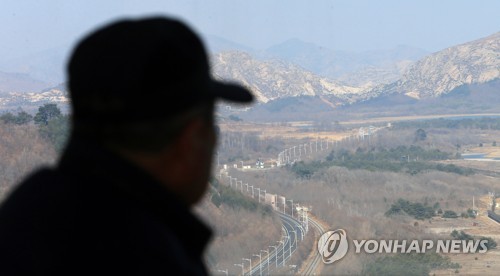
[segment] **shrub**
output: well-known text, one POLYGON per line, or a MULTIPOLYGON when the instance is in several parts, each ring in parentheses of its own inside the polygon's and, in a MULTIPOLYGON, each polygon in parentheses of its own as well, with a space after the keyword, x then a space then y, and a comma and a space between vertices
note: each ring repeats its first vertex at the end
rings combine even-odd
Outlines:
POLYGON ((458 218, 458 216, 456 212, 450 210, 446 210, 446 212, 445 210, 442 216, 444 218, 458 218))
POLYGON ((396 214, 400 214, 404 213, 413 217, 416 219, 421 220, 428 219, 434 216, 435 212, 432 207, 426 206, 420 203, 413 203, 407 200, 399 199, 396 203, 392 204, 390 209, 385 213, 386 216, 390 216, 396 214))
POLYGON ((0 116, 0 120, 7 124, 14 124, 21 125, 26 124, 32 121, 33 120, 33 116, 24 111, 20 111, 15 115, 9 112, 4 114, 0 116))

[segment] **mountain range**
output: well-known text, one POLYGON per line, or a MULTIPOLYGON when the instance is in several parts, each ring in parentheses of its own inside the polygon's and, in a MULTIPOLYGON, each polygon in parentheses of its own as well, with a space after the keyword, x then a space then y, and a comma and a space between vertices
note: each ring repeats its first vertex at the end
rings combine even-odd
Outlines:
MULTIPOLYGON (((261 102, 291 96, 329 96, 334 98, 333 106, 338 106, 395 94, 400 94, 413 99, 420 99, 438 97, 449 93, 460 86, 485 83, 500 78, 500 32, 484 38, 445 49, 435 53, 429 54, 414 62, 408 61, 407 65, 401 66, 402 72, 398 80, 374 86, 370 83, 366 83, 362 86, 349 85, 339 79, 326 78, 294 63, 281 60, 271 60, 263 61, 244 53, 224 52, 217 54, 213 60, 213 67, 215 72, 225 79, 233 79, 241 82, 254 90, 261 102)), ((373 64, 383 64, 382 60, 395 64, 403 62, 396 56, 391 59, 373 59, 373 64)), ((408 50, 407 54, 398 57, 418 57, 422 52, 408 50)), ((367 71, 362 70, 354 73, 360 75, 367 71)), ((320 49, 318 56, 323 56, 320 49)), ((291 46, 292 52, 297 50, 291 46)), ((374 67, 381 71, 381 67, 374 67)))
MULTIPOLYGON (((239 82, 248 87, 254 92, 260 104, 271 104, 281 106, 275 102, 292 97, 301 97, 300 101, 283 101, 289 104, 304 104, 307 97, 317 97, 313 102, 323 104, 330 109, 360 104, 365 106, 377 103, 389 107, 393 103, 407 103, 433 98, 441 98, 447 95, 464 95, 456 92, 467 90, 469 96, 482 91, 481 84, 488 84, 486 89, 490 95, 499 82, 495 82, 500 76, 500 32, 487 37, 452 47, 430 54, 422 50, 406 46, 401 46, 391 50, 356 53, 334 51, 327 48, 293 39, 264 50, 256 50, 216 37, 210 37, 205 41, 212 52, 210 56, 212 71, 217 78, 239 82), (465 89, 466 85, 475 85, 473 89, 465 89)), ((41 91, 51 97, 65 95, 64 89, 41 89, 42 85, 53 88, 57 73, 52 80, 45 78, 44 74, 50 74, 62 59, 63 50, 46 52, 37 57, 33 56, 27 60, 18 59, 0 63, 0 70, 11 68, 24 68, 23 73, 0 73, 0 90, 4 95, 1 102, 20 102, 6 99, 14 92, 16 99, 26 99, 18 93, 29 91, 26 101, 32 98, 31 103, 35 103, 41 98, 36 92, 41 91)), ((314 111, 313 103, 310 110, 314 111)), ((453 98, 448 96, 447 101, 453 98)))
POLYGON ((11 75, 12 81, 8 81, 2 82, 3 86, 14 87, 7 92, 17 91, 18 92, 37 92, 48 87, 56 86, 57 85, 64 81, 65 64, 70 50, 69 45, 62 45, 60 46, 19 57, 11 58, 7 57, 3 57, 0 60, 0 71, 11 75), (45 87, 33 87, 32 90, 25 91, 20 87, 16 87, 16 82, 20 84, 20 80, 14 75, 22 75, 26 81, 31 82, 44 83, 45 87))
POLYGON ((377 50, 361 52, 337 51, 313 44, 304 42, 297 39, 292 39, 278 45, 271 47, 264 52, 262 56, 273 57, 289 61, 299 65, 304 68, 319 75, 332 79, 343 81, 351 85, 362 85, 370 82, 379 84, 397 80, 402 72, 408 64, 417 60, 428 54, 428 52, 420 49, 401 45, 393 49, 385 50, 377 50), (369 74, 365 74, 355 74, 359 72, 365 72, 369 74), (353 74, 358 76, 353 78, 353 74), (373 77, 369 76, 372 73, 373 77))
POLYGON ((402 78, 396 82, 376 89, 387 94, 394 93, 400 93, 418 99, 423 98, 436 97, 448 93, 459 86, 478 83, 485 83, 500 78, 500 31, 491 36, 445 49, 427 56, 412 64, 402 78))
POLYGON ((49 86, 49 84, 45 82, 37 80, 33 78, 26 74, 20 73, 6 73, 0 71, 0 92, 26 92, 39 91, 49 86))
POLYGON ((231 79, 236 80, 251 89, 256 96, 259 102, 267 102, 270 100, 286 97, 293 97, 303 95, 314 96, 333 95, 348 102, 348 95, 360 93, 363 89, 359 87, 354 87, 342 84, 319 76, 292 63, 281 60, 272 60, 264 61, 253 58, 250 54, 239 52, 223 52, 212 56, 212 69, 215 74, 222 79, 231 79))

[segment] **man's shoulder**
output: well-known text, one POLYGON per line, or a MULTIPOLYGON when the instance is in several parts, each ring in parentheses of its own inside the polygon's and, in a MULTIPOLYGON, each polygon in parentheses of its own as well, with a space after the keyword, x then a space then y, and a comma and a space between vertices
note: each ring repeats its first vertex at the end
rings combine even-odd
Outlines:
POLYGON ((3 203, 0 210, 3 210, 10 207, 12 205, 24 204, 24 202, 33 204, 37 203, 37 199, 44 198, 46 193, 50 195, 52 186, 57 183, 61 181, 57 173, 53 169, 47 168, 42 168, 30 174, 23 180, 18 184, 11 188, 11 190, 6 198, 3 203))
POLYGON ((10 261, 8 268, 0 268, 0 274, 10 267, 18 269, 39 269, 43 271, 59 271, 53 265, 74 266, 82 265, 83 259, 87 259, 89 269, 100 266, 111 271, 120 271, 135 275, 148 274, 162 271, 166 273, 177 271, 181 274, 203 274, 203 268, 197 260, 191 257, 177 235, 171 230, 171 225, 150 212, 137 202, 124 195, 116 195, 112 185, 105 185, 107 180, 99 178, 70 175, 54 169, 42 169, 32 174, 19 184, 6 200, 0 209, 0 257, 10 261))
POLYGON ((49 168, 44 168, 33 172, 11 190, 0 206, 0 228, 14 225, 22 220, 24 225, 37 221, 36 218, 41 218, 47 215, 52 215, 62 210, 56 206, 60 206, 59 202, 68 200, 68 197, 64 194, 68 192, 64 190, 67 185, 64 185, 65 180, 56 170, 49 168))
POLYGON ((27 220, 34 220, 37 216, 49 221, 43 224, 49 224, 52 220, 73 221, 71 222, 84 221, 92 216, 105 216, 110 207, 118 205, 127 205, 127 202, 119 192, 110 185, 106 185, 105 179, 84 173, 75 174, 56 168, 45 168, 35 171, 14 187, 0 207, 0 222, 6 219, 14 217, 23 217, 27 220))

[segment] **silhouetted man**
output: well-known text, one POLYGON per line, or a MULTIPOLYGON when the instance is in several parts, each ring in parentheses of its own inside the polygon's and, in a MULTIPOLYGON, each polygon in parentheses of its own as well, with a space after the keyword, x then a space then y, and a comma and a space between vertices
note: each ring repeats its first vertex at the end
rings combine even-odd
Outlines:
POLYGON ((39 170, 20 184, 0 208, 0 275, 203 275, 207 272, 202 260, 203 252, 211 232, 190 212, 190 207, 202 197, 207 186, 216 138, 214 123, 214 102, 218 99, 247 103, 252 101, 252 95, 242 87, 217 81, 211 78, 206 52, 199 38, 182 22, 165 18, 151 18, 139 20, 125 20, 106 26, 83 39, 75 49, 68 65, 68 83, 73 113, 71 138, 57 166, 39 170))

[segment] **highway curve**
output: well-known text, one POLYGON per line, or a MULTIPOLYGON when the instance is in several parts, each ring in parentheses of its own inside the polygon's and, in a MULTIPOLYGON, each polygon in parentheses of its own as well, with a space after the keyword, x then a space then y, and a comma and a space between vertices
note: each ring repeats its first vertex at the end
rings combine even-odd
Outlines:
MULTIPOLYGON (((316 248, 316 246, 313 246, 314 257, 311 260, 305 267, 303 271, 299 274, 304 275, 316 275, 318 268, 319 265, 321 261, 321 256, 316 248)), ((310 217, 309 218, 309 225, 313 227, 315 232, 316 233, 318 237, 323 234, 325 230, 321 224, 317 222, 314 218, 310 217)))
POLYGON ((302 235, 305 235, 304 231, 300 222, 288 215, 282 213, 278 213, 282 221, 284 237, 283 244, 279 243, 278 242, 276 250, 269 251, 269 256, 262 257, 262 262, 255 264, 248 273, 247 275, 269 275, 278 268, 285 267, 291 256, 295 251, 297 247, 297 243, 301 240, 302 235))

